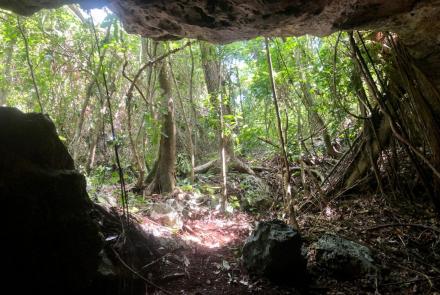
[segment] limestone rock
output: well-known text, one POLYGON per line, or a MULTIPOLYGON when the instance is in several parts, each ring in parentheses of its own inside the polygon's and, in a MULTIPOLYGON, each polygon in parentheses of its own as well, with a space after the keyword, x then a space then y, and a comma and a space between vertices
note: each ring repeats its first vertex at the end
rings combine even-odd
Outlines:
POLYGON ((151 208, 150 213, 150 217, 154 220, 160 223, 165 226, 167 226, 178 229, 181 229, 183 225, 182 215, 182 211, 179 211, 181 205, 176 205, 177 202, 171 202, 167 203, 154 203, 151 208))
POLYGON ((145 294, 145 282, 133 277, 114 255, 113 249, 117 249, 124 260, 138 270, 157 256, 152 252, 154 240, 133 223, 125 229, 124 240, 129 242, 116 245, 121 232, 120 216, 92 203, 87 195, 85 178, 75 170, 73 161, 57 134, 53 123, 46 115, 32 113, 25 114, 14 108, 0 107, 0 201, 3 206, 0 222, 4 225, 2 233, 2 244, 3 288, 13 290, 14 294, 100 294, 145 294), (128 289, 120 288, 126 283, 128 289))
POLYGON ((283 222, 279 220, 268 221, 260 222, 245 243, 243 250, 242 258, 244 266, 251 275, 266 277, 276 282, 295 283, 301 283, 306 276, 305 260, 301 254, 302 239, 299 233, 283 222))
POLYGON ((244 195, 241 198, 240 203, 240 207, 244 210, 250 210, 248 211, 257 210, 264 210, 269 208, 272 204, 273 200, 271 194, 269 185, 262 179, 254 175, 241 174, 239 180, 239 184, 240 188, 244 191, 244 195))
POLYGON ((63 4, 78 3, 87 8, 108 5, 114 12, 120 16, 128 31, 139 34, 159 39, 170 39, 182 37, 198 38, 216 42, 227 42, 252 38, 260 35, 273 36, 287 36, 308 34, 319 35, 326 35, 338 30, 347 30, 356 28, 385 29, 393 30, 404 27, 403 19, 410 22, 404 25, 408 26, 419 20, 415 13, 429 7, 430 15, 439 9, 440 3, 436 1, 424 0, 420 1, 414 0, 395 1, 377 0, 308 1, 304 0, 278 0, 268 1, 246 0, 239 1, 235 0, 212 1, 206 0, 187 1, 183 0, 123 0, 39 0, 35 1, 23 0, 10 1, 6 0, 0 0, 0 7, 11 9, 18 13, 27 14, 33 13, 39 9, 57 7, 63 4))
POLYGON ((6 271, 2 279, 18 294, 24 293, 30 287, 32 292, 50 294, 65 294, 80 293, 87 289, 95 275, 99 260, 98 254, 102 247, 102 240, 96 224, 89 215, 93 205, 87 195, 85 178, 74 170, 73 162, 66 149, 59 139, 52 122, 42 114, 25 114, 13 108, 0 107, 0 200, 4 209, 0 221, 5 226, 2 234, 4 239, 2 264, 6 271), (13 283, 16 278, 22 280, 21 284, 13 283))
POLYGON ((325 270, 330 275, 336 278, 345 280, 354 279, 366 276, 367 274, 375 275, 377 270, 374 263, 370 249, 364 246, 354 242, 332 234, 325 234, 316 242, 312 246, 314 257, 314 261, 320 270, 325 270))

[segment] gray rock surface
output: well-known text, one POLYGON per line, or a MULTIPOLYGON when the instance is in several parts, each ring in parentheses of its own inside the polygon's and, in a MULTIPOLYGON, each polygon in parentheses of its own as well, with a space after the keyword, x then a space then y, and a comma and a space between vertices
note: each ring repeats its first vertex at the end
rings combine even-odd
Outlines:
POLYGON ((183 225, 182 214, 182 210, 183 210, 177 202, 171 199, 170 198, 170 202, 162 203, 154 203, 150 210, 150 217, 154 220, 160 223, 165 226, 167 226, 178 229, 181 229, 183 225))
POLYGON ((258 177, 254 175, 244 174, 239 174, 236 176, 230 176, 230 179, 234 179, 238 184, 239 188, 243 193, 240 199, 240 206, 242 210, 265 210, 269 208, 272 204, 273 200, 271 193, 271 189, 267 183, 263 179, 258 177))
POLYGON ((33 113, 25 114, 14 108, 0 107, 0 200, 4 209, 0 221, 5 226, 3 233, 4 240, 2 265, 7 269, 3 277, 5 283, 4 288, 12 288, 14 294, 27 294, 27 288, 31 288, 33 293, 62 294, 81 293, 88 288, 90 283, 95 276, 99 261, 99 253, 103 245, 98 226, 90 216, 93 206, 87 194, 85 178, 74 170, 73 161, 63 144, 59 139, 52 121, 45 115, 33 113), (13 283, 17 279, 27 283, 13 283))
POLYGON ((428 15, 427 7, 431 10, 438 10, 440 5, 439 1, 425 0, 420 1, 414 0, 392 1, 380 0, 346 0, 334 1, 320 0, 316 1, 298 0, 277 0, 269 1, 247 0, 225 0, 221 1, 199 0, 192 1, 180 0, 123 0, 38 0, 34 1, 24 0, 0 0, 0 7, 8 8, 23 14, 30 14, 42 8, 50 8, 57 7, 63 4, 78 3, 85 7, 98 7, 106 4, 121 17, 128 31, 146 36, 162 39, 170 39, 180 37, 187 37, 198 38, 218 42, 227 42, 252 38, 260 35, 273 36, 287 36, 308 34, 321 35, 326 35, 338 30, 346 30, 355 28, 386 29, 392 30, 408 26, 417 21, 418 17, 417 12, 424 10, 424 16, 428 15), (404 25, 403 20, 410 21, 404 25))
POLYGON ((118 249, 122 258, 138 269, 157 256, 149 250, 155 241, 133 224, 125 228, 124 240, 131 241, 116 247, 116 242, 121 230, 120 216, 92 203, 86 191, 86 179, 74 169, 74 163, 67 150, 59 138, 54 125, 46 115, 34 113, 26 114, 14 108, 0 107, 0 200, 4 208, 0 220, 3 225, 2 264, 6 271, 2 274, 4 290, 12 290, 10 294, 65 294, 145 294, 145 283, 141 280, 133 279, 132 273, 126 270, 115 256, 113 250, 118 249), (124 289, 122 282, 128 286, 124 289))
POLYGON ((330 234, 324 234, 317 242, 312 245, 313 259, 320 270, 324 270, 330 275, 336 278, 346 280, 354 279, 367 276, 368 275, 376 275, 377 269, 374 264, 374 260, 370 249, 364 246, 336 235, 330 234))
POLYGON ((250 275, 266 277, 276 282, 295 283, 300 283, 306 276, 306 265, 305 260, 301 254, 302 239, 298 232, 280 220, 274 220, 260 222, 245 243, 242 253, 242 259, 244 267, 246 268, 250 275))

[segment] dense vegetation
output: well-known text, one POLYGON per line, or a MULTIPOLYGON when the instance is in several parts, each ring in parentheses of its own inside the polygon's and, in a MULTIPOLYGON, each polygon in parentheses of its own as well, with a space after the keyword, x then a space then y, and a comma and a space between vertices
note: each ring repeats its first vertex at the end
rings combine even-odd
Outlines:
MULTIPOLYGON (((30 111, 44 112, 54 120, 62 139, 68 147, 79 169, 87 173, 100 171, 104 173, 108 165, 114 162, 112 146, 118 145, 122 165, 128 176, 142 178, 151 170, 157 157, 160 136, 161 116, 166 110, 159 75, 164 63, 168 65, 167 78, 176 111, 177 141, 177 175, 184 176, 191 172, 191 153, 195 154, 195 166, 200 165, 216 157, 218 152, 219 103, 213 97, 217 92, 221 93, 224 111, 222 132, 230 139, 233 152, 243 158, 262 153, 279 154, 278 134, 265 48, 264 38, 224 45, 212 45, 196 41, 157 42, 125 33, 116 17, 110 13, 98 25, 83 11, 67 9, 44 11, 26 19, 3 12, 2 39, 3 56, 0 103, 30 111), (205 82, 205 72, 208 66, 215 67, 211 79, 220 78, 221 88, 217 81, 205 82), (112 139, 111 119, 116 137, 112 139), (164 55, 168 56, 159 62, 153 62, 164 55), (107 93, 111 104, 111 111, 107 102, 107 93)), ((328 155, 336 158, 338 151, 343 151, 355 137, 361 125, 359 104, 355 87, 351 79, 356 73, 351 59, 347 33, 322 39, 308 36, 297 38, 272 38, 268 40, 273 62, 273 70, 286 149, 290 159, 297 159, 301 154, 328 155)))

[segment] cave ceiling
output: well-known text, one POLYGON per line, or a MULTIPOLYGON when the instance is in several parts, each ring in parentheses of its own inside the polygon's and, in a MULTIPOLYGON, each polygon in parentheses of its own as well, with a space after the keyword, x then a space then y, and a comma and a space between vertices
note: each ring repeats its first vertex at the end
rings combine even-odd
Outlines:
POLYGON ((364 29, 396 32, 425 72, 430 74, 433 79, 440 83, 440 0, 313 0, 227 0, 221 1, 209 0, 41 0, 0 0, 0 7, 26 16, 44 8, 55 8, 65 4, 77 3, 86 9, 107 6, 120 18, 128 32, 161 40, 171 40, 184 37, 200 39, 216 43, 225 43, 252 38, 258 36, 297 36, 307 34, 318 36, 325 36, 340 30, 364 29))

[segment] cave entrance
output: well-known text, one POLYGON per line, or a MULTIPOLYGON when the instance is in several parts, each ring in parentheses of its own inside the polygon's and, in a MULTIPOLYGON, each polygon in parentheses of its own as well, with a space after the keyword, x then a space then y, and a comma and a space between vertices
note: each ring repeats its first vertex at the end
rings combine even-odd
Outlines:
MULTIPOLYGON (((52 293, 139 294, 152 293, 225 294, 246 293, 276 294, 343 289, 346 293, 379 292, 435 292, 438 288, 438 231, 440 147, 438 72, 437 24, 427 27, 427 23, 440 9, 427 1, 360 5, 354 10, 323 1, 298 5, 285 0, 266 4, 249 0, 245 7, 225 0, 223 5, 201 1, 198 5, 149 3, 111 1, 112 13, 108 8, 85 10, 75 4, 47 11, 23 2, 0 3, 1 7, 32 16, 26 17, 1 9, 0 50, 0 155, 0 193, 8 209, 3 219, 8 226, 6 235, 13 241, 8 247, 7 268, 12 270, 6 279, 13 283, 18 272, 30 283, 14 285, 18 293, 32 289, 52 293), (259 13, 260 5, 271 14, 259 13), (196 37, 213 43, 183 37, 196 37)), ((52 8, 61 3, 48 1, 40 5, 52 8)))

